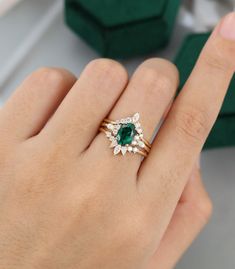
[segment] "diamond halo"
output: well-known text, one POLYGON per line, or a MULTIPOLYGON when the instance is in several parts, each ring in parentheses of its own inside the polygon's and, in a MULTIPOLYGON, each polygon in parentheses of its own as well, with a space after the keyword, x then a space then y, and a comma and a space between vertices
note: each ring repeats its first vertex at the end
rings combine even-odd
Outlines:
MULTIPOLYGON (((104 121, 104 125, 107 129, 105 132, 106 136, 110 141, 110 148, 113 148, 114 155, 122 154, 123 156, 127 153, 139 153, 144 150, 148 152, 150 150, 150 146, 146 145, 145 141, 143 138, 143 131, 141 125, 139 121, 140 117, 140 113, 136 113, 131 117, 129 117, 114 121, 110 121, 108 120, 104 121)), ((143 155, 145 154, 140 154, 143 155)))

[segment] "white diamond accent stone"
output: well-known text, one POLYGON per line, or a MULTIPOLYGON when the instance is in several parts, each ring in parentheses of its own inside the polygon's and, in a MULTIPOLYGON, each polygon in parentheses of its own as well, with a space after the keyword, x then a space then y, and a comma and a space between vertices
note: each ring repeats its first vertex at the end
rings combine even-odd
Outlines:
POLYGON ((136 148, 133 148, 133 152, 136 153, 138 152, 138 148, 134 147, 136 148))
POLYGON ((140 134, 143 132, 141 128, 138 128, 136 131, 140 134))
POLYGON ((111 141, 113 141, 117 139, 115 137, 111 135, 109 139, 111 141))
POLYGON ((109 123, 108 125, 107 123, 107 127, 109 130, 113 130, 114 129, 114 125, 109 123))
POLYGON ((110 143, 110 148, 113 148, 117 146, 118 144, 116 140, 113 140, 111 144, 110 143))
POLYGON ((118 131, 117 129, 114 129, 113 132, 114 135, 117 135, 118 131))
POLYGON ((106 134, 107 137, 110 138, 112 134, 110 134, 112 133, 107 131, 106 134))
POLYGON ((133 122, 138 122, 138 121, 140 117, 139 113, 136 113, 133 117, 133 119, 132 117, 133 122))
POLYGON ((122 147, 121 150, 123 157, 125 155, 127 151, 127 147, 122 147))
POLYGON ((135 140, 140 140, 140 138, 137 134, 135 137, 135 140))
POLYGON ((138 136, 141 138, 143 138, 143 133, 138 136))
POLYGON ((129 116, 127 119, 127 123, 131 123, 132 121, 132 120, 129 116))
POLYGON ((133 140, 135 141, 132 141, 132 145, 137 145, 137 141, 133 140))
POLYGON ((141 148, 145 148, 145 145, 143 141, 139 141, 138 144, 141 148))
POLYGON ((139 128, 141 125, 138 121, 135 125, 136 128, 139 128))
POLYGON ((130 146, 128 146, 128 150, 127 148, 128 152, 132 152, 133 148, 130 146))
POLYGON ((114 149, 114 155, 117 155, 121 150, 121 145, 117 145, 114 149))

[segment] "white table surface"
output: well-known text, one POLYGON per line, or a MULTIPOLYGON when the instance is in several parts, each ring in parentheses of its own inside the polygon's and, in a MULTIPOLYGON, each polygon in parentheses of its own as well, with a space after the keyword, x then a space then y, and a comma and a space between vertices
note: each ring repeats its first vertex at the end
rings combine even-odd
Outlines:
MULTIPOLYGON (((192 246, 177 266, 178 269, 219 269, 223 268, 230 269, 235 269, 235 164, 235 148, 219 149, 203 152, 202 157, 202 169, 207 189, 211 196, 214 203, 214 214, 209 224, 192 246)), ((63 11, 37 44, 20 66, 12 75, 7 84, 0 88, 0 104, 4 102, 11 93, 24 77, 32 71, 42 66, 58 66, 66 68, 72 71, 76 74, 79 74, 85 65, 92 59, 99 57, 95 52, 76 36, 64 25, 63 18, 63 11)), ((5 16, 0 19, 0 72, 15 49, 30 31, 52 4, 55 0, 25 0, 5 16)), ((163 51, 152 56, 165 57, 172 60, 183 37, 189 31, 177 25, 173 39, 169 47, 163 51)), ((135 68, 144 58, 138 58, 133 60, 125 61, 123 63, 128 69, 131 74, 135 68)))

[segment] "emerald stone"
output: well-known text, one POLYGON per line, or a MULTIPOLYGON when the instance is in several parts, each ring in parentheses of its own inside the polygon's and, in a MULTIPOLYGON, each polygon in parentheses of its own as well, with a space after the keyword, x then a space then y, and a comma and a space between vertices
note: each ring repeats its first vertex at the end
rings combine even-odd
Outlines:
POLYGON ((136 128, 135 130, 135 125, 131 123, 127 123, 129 124, 122 124, 119 130, 116 138, 119 145, 123 145, 122 146, 131 144, 134 138, 137 133, 136 128))

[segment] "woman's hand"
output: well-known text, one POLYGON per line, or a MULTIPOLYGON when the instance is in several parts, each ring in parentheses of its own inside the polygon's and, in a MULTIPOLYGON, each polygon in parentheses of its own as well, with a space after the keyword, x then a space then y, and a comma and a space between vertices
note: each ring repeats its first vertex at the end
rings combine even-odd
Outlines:
POLYGON ((88 65, 77 81, 75 77, 66 71, 57 69, 42 69, 34 73, 24 81, 0 112, 0 268, 9 269, 30 269, 34 268, 53 269, 152 269, 156 268, 168 269, 173 266, 208 219, 211 209, 210 201, 202 186, 197 160, 205 140, 217 117, 225 94, 235 69, 235 14, 230 14, 214 31, 185 87, 172 106, 153 144, 150 154, 143 162, 140 156, 132 154, 114 156, 104 133, 97 134, 102 121, 107 115, 112 119, 118 119, 140 112, 145 138, 150 139, 153 135, 154 131, 172 100, 178 85, 178 73, 173 65, 161 59, 151 59, 140 65, 128 84, 127 74, 122 66, 111 60, 95 60, 88 65))

